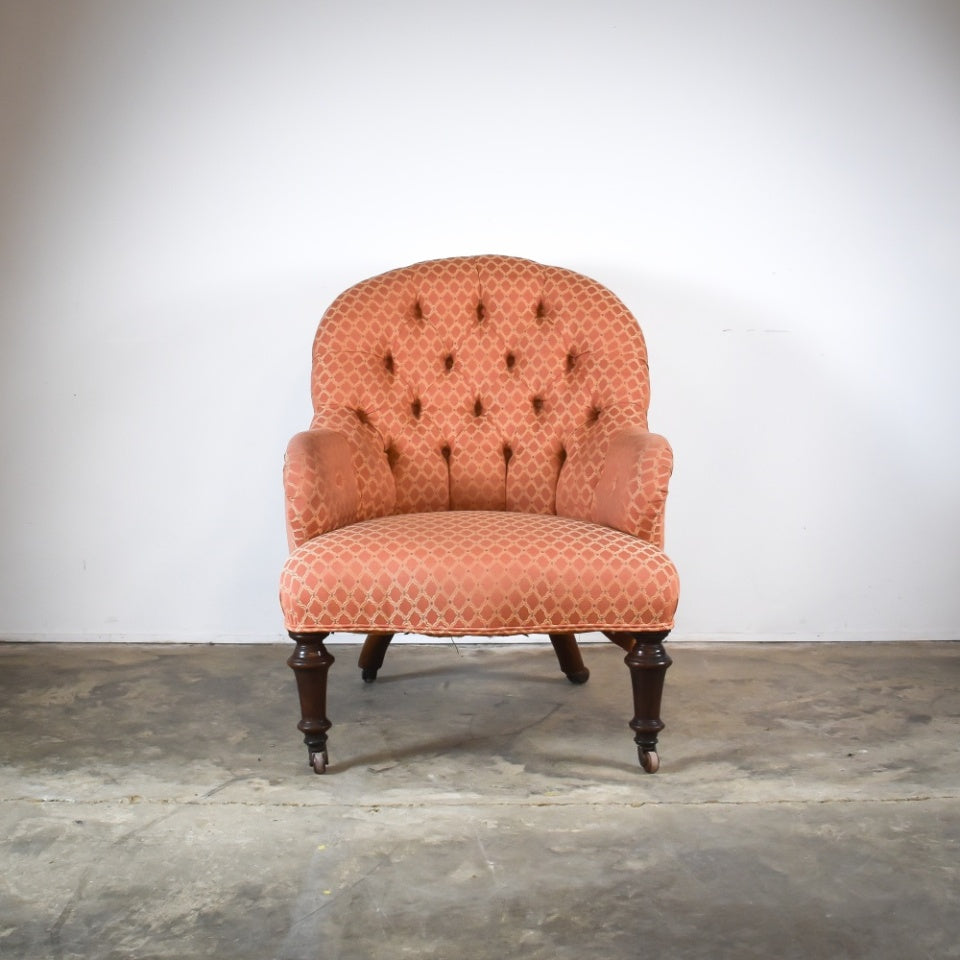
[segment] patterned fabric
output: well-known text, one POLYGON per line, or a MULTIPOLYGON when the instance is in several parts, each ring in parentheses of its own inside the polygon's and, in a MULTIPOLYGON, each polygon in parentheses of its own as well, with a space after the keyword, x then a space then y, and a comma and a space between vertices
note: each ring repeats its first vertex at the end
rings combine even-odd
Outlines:
POLYGON ((359 499, 357 478, 352 460, 352 451, 346 439, 339 433, 329 430, 314 430, 298 434, 290 441, 284 466, 284 485, 288 493, 286 514, 288 538, 290 549, 329 530, 354 522, 357 518, 359 499))
POLYGON ((292 553, 282 579, 281 600, 290 630, 416 631, 480 635, 584 629, 668 629, 676 601, 676 573, 662 553, 664 506, 673 458, 666 440, 647 431, 648 377, 645 342, 635 319, 614 295, 594 281, 570 271, 509 257, 485 256, 424 262, 363 281, 338 297, 322 318, 314 343, 312 385, 314 415, 311 429, 290 441, 285 467, 287 524, 292 553), (538 527, 530 519, 488 516, 472 534, 485 537, 484 556, 496 574, 521 546, 523 584, 538 584, 491 595, 521 599, 525 613, 512 613, 476 593, 478 583, 496 587, 475 563, 471 540, 460 541, 458 561, 451 544, 402 543, 398 530, 417 538, 464 529, 468 519, 441 520, 435 529, 424 516, 397 527, 398 515, 496 511, 543 517, 538 527), (387 574, 392 585, 377 609, 355 591, 385 587, 387 574), (593 533, 558 523, 561 518, 592 522, 593 533), (456 591, 444 564, 467 578, 456 591), (389 551, 362 538, 388 535, 389 551), (405 572, 399 556, 407 558, 424 582, 405 572), (596 598, 577 592, 588 579, 596 598), (356 566, 361 540, 366 572, 356 566), (530 535, 529 547, 509 538, 530 535), (543 571, 566 570, 553 581, 543 571))
POLYGON ((413 632, 430 635, 504 635, 532 632, 568 632, 605 629, 620 631, 670 629, 677 603, 678 581, 674 566, 659 549, 631 535, 598 524, 555 516, 495 511, 448 511, 379 518, 352 524, 309 541, 290 554, 282 574, 281 598, 288 631, 413 632))
POLYGON ((595 521, 633 534, 662 548, 664 541, 664 510, 673 463, 673 452, 665 438, 638 428, 615 425, 608 431, 599 428, 576 446, 577 457, 564 472, 562 486, 557 489, 558 512, 574 515, 585 515, 595 521), (567 504, 566 497, 576 498, 588 489, 594 494, 588 503, 567 504))
MULTIPOLYGON (((556 512, 556 486, 564 461, 604 423, 646 427, 648 380, 646 350, 640 327, 622 303, 600 284, 569 271, 508 257, 477 257, 432 261, 397 270, 363 282, 336 298, 320 324, 314 346, 312 390, 315 413, 313 426, 339 430, 356 448, 368 436, 385 452, 395 490, 397 513, 445 509, 500 509, 544 513, 556 512)), ((596 468, 570 515, 589 517, 604 445, 590 442, 591 462, 596 468)), ((382 503, 383 470, 374 479, 363 475, 357 453, 361 500, 382 503), (379 491, 366 490, 372 481, 379 491)))

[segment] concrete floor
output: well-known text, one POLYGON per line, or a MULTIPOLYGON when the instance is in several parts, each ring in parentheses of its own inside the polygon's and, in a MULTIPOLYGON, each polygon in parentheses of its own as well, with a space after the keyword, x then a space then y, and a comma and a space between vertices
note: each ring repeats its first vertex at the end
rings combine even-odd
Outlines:
POLYGON ((632 711, 623 653, 611 645, 585 647, 590 683, 572 687, 559 672, 550 646, 393 646, 376 684, 365 686, 355 668, 358 648, 332 645, 330 773, 320 778, 307 769, 286 647, 0 645, 0 958, 185 958, 369 960, 405 958, 708 958, 960 958, 960 644, 677 645, 666 683, 660 774, 641 773, 627 722, 632 711))

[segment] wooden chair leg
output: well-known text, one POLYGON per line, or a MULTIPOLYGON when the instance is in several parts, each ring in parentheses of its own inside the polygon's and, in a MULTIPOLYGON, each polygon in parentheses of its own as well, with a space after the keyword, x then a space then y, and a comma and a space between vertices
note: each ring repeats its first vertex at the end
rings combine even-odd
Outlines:
POLYGON ((573 684, 583 684, 588 680, 590 675, 589 670, 585 667, 574 633, 561 633, 549 635, 562 671, 573 684))
POLYGON ((363 682, 372 683, 376 678, 379 670, 382 666, 388 647, 394 636, 392 633, 369 633, 366 638, 359 657, 358 666, 361 670, 363 682))
POLYGON ((654 773, 659 769, 660 759, 657 751, 658 735, 666 726, 660 718, 662 693, 666 671, 673 661, 662 645, 670 631, 630 634, 634 642, 631 650, 624 659, 630 670, 634 704, 634 717, 629 723, 634 732, 641 766, 647 773, 654 773))
POLYGON ((332 725, 326 715, 327 674, 335 659, 325 648, 323 641, 329 634, 325 633, 302 634, 290 632, 290 637, 297 645, 286 663, 294 670, 301 708, 301 720, 296 727, 304 734, 304 741, 308 749, 308 762, 318 774, 324 773, 328 764, 327 741, 327 732, 332 725))
POLYGON ((622 648, 627 653, 631 652, 635 644, 634 635, 630 633, 617 633, 604 630, 603 634, 606 638, 622 648))

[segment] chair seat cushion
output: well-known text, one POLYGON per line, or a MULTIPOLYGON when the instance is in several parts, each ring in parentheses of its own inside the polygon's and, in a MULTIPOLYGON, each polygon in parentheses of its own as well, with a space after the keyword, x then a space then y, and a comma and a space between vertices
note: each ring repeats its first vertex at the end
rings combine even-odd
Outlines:
POLYGON ((343 527, 310 540, 293 551, 283 568, 280 593, 286 628, 292 632, 409 632, 439 636, 494 635, 588 631, 650 631, 671 629, 678 598, 678 577, 673 564, 659 548, 614 528, 558 516, 498 511, 444 511, 380 517, 343 527))

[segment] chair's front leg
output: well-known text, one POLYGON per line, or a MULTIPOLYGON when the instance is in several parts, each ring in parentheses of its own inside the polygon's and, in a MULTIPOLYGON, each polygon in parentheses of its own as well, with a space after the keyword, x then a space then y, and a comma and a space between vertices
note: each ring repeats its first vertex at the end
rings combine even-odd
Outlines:
POLYGON ((296 646, 287 663, 295 672, 301 710, 301 720, 296 727, 304 734, 304 741, 308 749, 308 762, 318 774, 325 772, 328 761, 327 746, 327 732, 332 725, 326 715, 327 674, 335 659, 325 648, 323 641, 328 633, 289 633, 296 646))
POLYGON ((666 726, 660 718, 662 693, 666 671, 673 661, 662 645, 670 631, 661 631, 653 633, 633 633, 634 645, 624 660, 630 670, 634 703, 634 717, 629 723, 634 732, 641 766, 647 773, 655 773, 659 767, 659 756, 656 749, 659 734, 666 726))

